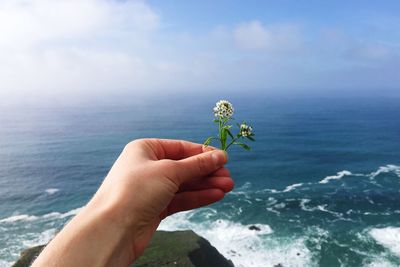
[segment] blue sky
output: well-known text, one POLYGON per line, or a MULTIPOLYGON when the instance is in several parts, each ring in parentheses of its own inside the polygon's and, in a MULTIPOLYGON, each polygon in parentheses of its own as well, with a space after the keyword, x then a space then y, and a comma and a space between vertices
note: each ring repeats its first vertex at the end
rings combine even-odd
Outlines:
POLYGON ((226 94, 247 91, 266 93, 320 95, 400 95, 400 1, 318 1, 314 0, 240 1, 225 1, 97 0, 0 0, 0 77, 1 81, 0 96, 2 102, 69 100, 89 98, 96 96, 106 97, 115 94, 142 94, 166 92, 176 92, 181 94, 218 91, 226 94))

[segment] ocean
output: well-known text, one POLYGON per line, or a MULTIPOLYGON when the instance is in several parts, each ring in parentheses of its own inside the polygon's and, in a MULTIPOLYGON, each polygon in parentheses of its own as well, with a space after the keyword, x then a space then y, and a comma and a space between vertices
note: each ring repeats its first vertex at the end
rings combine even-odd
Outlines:
MULTIPOLYGON (((236 184, 235 189, 220 202, 201 209, 176 214, 164 220, 158 229, 175 230, 191 229, 208 239, 225 257, 231 259, 236 267, 266 267, 280 264, 285 267, 306 266, 400 266, 400 98, 326 98, 247 96, 233 96, 229 99, 234 105, 236 122, 245 121, 252 125, 256 136, 250 152, 237 147, 230 150, 228 167, 236 184), (259 231, 249 229, 250 225, 258 227, 259 231)), ((153 97, 143 101, 126 99, 122 105, 99 104, 44 107, 0 108, 0 267, 11 266, 24 248, 46 243, 89 200, 126 143, 136 138, 151 137, 183 139, 201 143, 210 135, 216 133, 212 111, 217 98, 181 97, 173 98, 153 97)))

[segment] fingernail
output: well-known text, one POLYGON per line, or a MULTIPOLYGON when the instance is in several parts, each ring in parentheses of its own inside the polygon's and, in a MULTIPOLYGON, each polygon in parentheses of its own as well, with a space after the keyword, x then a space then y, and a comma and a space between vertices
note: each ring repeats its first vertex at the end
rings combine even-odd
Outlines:
POLYGON ((204 146, 203 144, 203 152, 208 152, 209 151, 216 150, 216 148, 212 146, 204 146))
POLYGON ((223 152, 224 152, 225 160, 227 163, 228 159, 228 155, 227 151, 224 150, 223 152))

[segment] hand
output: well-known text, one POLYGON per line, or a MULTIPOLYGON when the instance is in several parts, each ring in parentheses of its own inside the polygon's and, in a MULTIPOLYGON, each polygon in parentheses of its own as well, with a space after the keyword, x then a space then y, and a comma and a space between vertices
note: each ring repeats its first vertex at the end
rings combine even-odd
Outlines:
POLYGON ((35 263, 46 264, 46 255, 62 255, 64 265, 59 262, 57 266, 71 266, 75 265, 88 266, 127 266, 142 254, 162 219, 176 212, 197 208, 221 200, 226 192, 232 191, 233 183, 229 171, 222 166, 227 162, 226 153, 220 150, 209 148, 205 152, 202 145, 184 141, 152 139, 143 139, 134 141, 127 145, 117 160, 92 200, 88 204, 57 236, 48 246, 35 263))

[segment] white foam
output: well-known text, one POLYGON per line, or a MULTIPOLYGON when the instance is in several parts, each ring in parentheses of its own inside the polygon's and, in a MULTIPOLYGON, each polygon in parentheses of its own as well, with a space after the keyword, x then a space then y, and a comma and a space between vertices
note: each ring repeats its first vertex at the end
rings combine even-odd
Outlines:
POLYGON ((338 217, 342 217, 342 214, 338 212, 332 211, 327 209, 328 204, 318 205, 314 207, 310 207, 306 205, 308 203, 312 200, 308 199, 302 199, 300 203, 300 208, 305 211, 311 212, 316 211, 320 211, 329 213, 338 217))
POLYGON ((25 240, 22 242, 25 247, 31 247, 46 244, 54 237, 57 231, 56 229, 49 229, 39 234, 35 233, 35 238, 29 239, 30 240, 25 240))
POLYGON ((302 199, 300 203, 300 206, 302 210, 307 211, 314 211, 317 209, 308 207, 305 205, 311 201, 312 200, 308 199, 302 199))
POLYGON ((293 184, 286 187, 283 191, 284 192, 289 192, 297 188, 302 186, 304 184, 302 183, 296 183, 298 184, 293 184))
POLYGON ((270 212, 274 213, 278 215, 280 215, 280 212, 272 208, 268 207, 265 209, 270 212))
POLYGON ((61 217, 59 218, 64 218, 77 215, 83 208, 84 207, 80 207, 69 211, 65 213, 63 213, 59 215, 61 217))
POLYGON ((384 228, 374 228, 369 231, 369 234, 374 238, 376 242, 388 249, 394 254, 398 256, 400 256, 400 228, 398 227, 388 227, 384 228))
POLYGON ((195 216, 196 212, 202 212, 198 210, 196 211, 182 212, 166 218, 159 226, 159 230, 173 231, 176 230, 192 230, 210 241, 211 244, 217 248, 219 252, 232 261, 236 267, 271 267, 280 263, 284 266, 313 266, 311 257, 311 253, 306 246, 304 240, 300 238, 289 240, 277 240, 270 226, 265 224, 252 224, 260 229, 260 231, 250 230, 250 225, 246 225, 222 219, 213 221, 208 220, 197 223, 192 220, 195 216))
POLYGON ((370 262, 364 265, 364 267, 398 267, 398 265, 396 265, 387 260, 383 259, 375 259, 370 262))
POLYGON ((73 209, 64 213, 57 212, 53 212, 46 214, 40 217, 42 218, 59 219, 61 219, 77 215, 83 208, 84 207, 78 207, 80 208, 73 209))
POLYGON ((282 202, 280 203, 279 203, 273 206, 275 207, 273 208, 282 209, 286 207, 286 204, 282 202))
POLYGON ((44 191, 50 195, 52 195, 60 191, 58 190, 60 189, 54 188, 49 188, 44 191))
POLYGON ((80 208, 73 209, 64 213, 57 212, 53 212, 46 214, 43 215, 39 218, 50 219, 61 219, 77 215, 83 208, 84 207, 78 207, 80 208))
POLYGON ((391 164, 384 166, 380 167, 377 171, 373 172, 368 175, 371 179, 373 179, 383 173, 388 173, 392 172, 396 174, 399 178, 400 176, 400 166, 394 165, 389 165, 391 164))
POLYGON ((62 214, 58 212, 53 212, 46 214, 41 217, 43 218, 47 218, 45 219, 50 218, 59 218, 62 214))
POLYGON ((261 192, 266 192, 275 193, 273 194, 278 193, 282 192, 275 189, 267 189, 269 188, 261 190, 261 192))
POLYGON ((61 219, 73 216, 79 213, 79 211, 84 207, 80 207, 66 212, 65 213, 53 212, 39 216, 23 214, 14 215, 0 220, 0 223, 12 223, 20 221, 28 221, 26 222, 44 219, 61 219))
POLYGON ((13 263, 11 262, 5 261, 0 259, 0 267, 8 267, 12 266, 13 263))
POLYGON ((323 180, 319 181, 320 184, 326 184, 330 182, 332 180, 339 180, 343 178, 344 176, 348 176, 353 174, 349 171, 345 170, 344 171, 338 172, 336 175, 330 176, 325 177, 323 180))
POLYGON ((0 220, 0 223, 11 223, 19 221, 32 221, 37 219, 39 217, 31 215, 22 214, 20 215, 14 215, 0 220))
POLYGON ((269 206, 275 205, 278 201, 278 200, 272 197, 268 197, 266 205, 267 204, 269 206))

